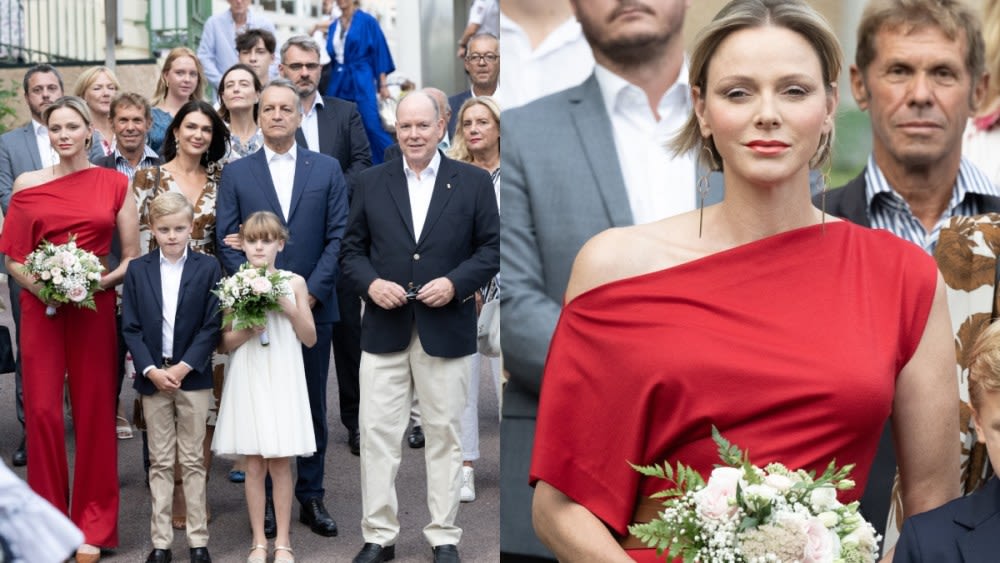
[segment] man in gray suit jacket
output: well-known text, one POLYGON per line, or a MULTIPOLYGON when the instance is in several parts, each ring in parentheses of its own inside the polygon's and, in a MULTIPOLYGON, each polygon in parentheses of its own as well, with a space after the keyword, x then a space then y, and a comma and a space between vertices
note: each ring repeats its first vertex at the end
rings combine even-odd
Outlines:
MULTIPOLYGON (((501 343, 509 380, 504 393, 501 429, 501 561, 553 558, 532 530, 530 507, 533 491, 527 484, 543 365, 561 307, 573 260, 585 241, 605 229, 653 220, 689 210, 697 204, 695 160, 692 155, 674 156, 654 150, 663 143, 652 134, 635 134, 635 116, 643 116, 642 132, 657 130, 662 139, 663 125, 685 122, 691 110, 681 32, 686 3, 681 0, 658 1, 627 17, 618 17, 615 5, 605 8, 577 0, 572 3, 598 63, 597 71, 582 84, 502 114, 501 152, 503 156, 501 255, 501 343), (644 32, 650 26, 658 30, 654 37, 644 32), (601 92, 609 92, 613 99, 606 99, 601 92)), ((720 200, 721 188, 710 194, 707 203, 720 200)), ((574 428, 571 432, 600 432, 604 429, 574 428)))
MULTIPOLYGON (((63 95, 63 81, 58 71, 49 64, 40 64, 28 69, 23 78, 24 97, 31 115, 31 121, 22 127, 9 131, 0 137, 0 206, 6 216, 14 181, 20 174, 40 169, 53 163, 53 152, 50 148, 46 129, 42 123, 42 111, 63 95)), ((15 324, 15 339, 19 333, 19 321, 20 307, 18 296, 20 287, 10 277, 8 281, 11 311, 15 324)), ((16 366, 16 407, 17 417, 23 428, 24 424, 23 400, 21 383, 20 352, 18 352, 16 366)), ((24 436, 11 459, 15 467, 27 464, 24 436)))

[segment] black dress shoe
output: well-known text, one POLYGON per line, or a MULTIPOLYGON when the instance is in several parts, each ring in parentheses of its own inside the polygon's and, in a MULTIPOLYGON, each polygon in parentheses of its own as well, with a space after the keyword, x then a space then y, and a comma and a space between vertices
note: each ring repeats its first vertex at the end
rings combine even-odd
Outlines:
POLYGON ((348 442, 351 453, 356 456, 360 456, 360 431, 357 429, 350 429, 348 442))
POLYGON ((22 437, 20 444, 12 456, 12 465, 19 467, 27 465, 27 455, 26 451, 25 438, 22 437))
POLYGON ((264 533, 266 538, 271 539, 276 538, 276 521, 272 496, 267 496, 265 502, 264 525, 264 533))
POLYGON ((394 559, 395 554, 394 545, 387 546, 383 546, 373 543, 365 543, 361 551, 355 557, 351 563, 378 563, 394 559))
POLYGON ((172 555, 171 550, 155 548, 147 555, 146 563, 170 563, 172 560, 172 555))
POLYGON ((414 425, 411 430, 407 438, 408 444, 410 448, 417 449, 424 448, 425 444, 425 439, 424 434, 420 425, 414 425))
POLYGON ((460 563, 460 559, 456 545, 452 544, 447 544, 433 547, 433 559, 434 563, 460 563))
POLYGON ((321 499, 316 498, 308 500, 301 505, 299 521, 310 526, 310 529, 315 533, 322 536, 329 537, 337 536, 338 532, 337 525, 332 517, 328 513, 321 499))
POLYGON ((199 547, 195 548, 190 548, 190 559, 191 563, 211 563, 211 557, 208 551, 207 547, 199 547))

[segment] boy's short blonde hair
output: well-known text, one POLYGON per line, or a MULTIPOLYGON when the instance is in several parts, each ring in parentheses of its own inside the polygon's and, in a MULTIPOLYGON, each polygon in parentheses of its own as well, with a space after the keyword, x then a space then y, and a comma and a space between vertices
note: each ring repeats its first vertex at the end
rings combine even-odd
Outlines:
POLYGON ((243 239, 247 241, 265 240, 269 241, 276 240, 287 241, 289 238, 289 232, 277 215, 269 211, 259 211, 252 214, 245 219, 240 229, 240 233, 243 239))
POLYGON ((149 208, 149 220, 151 225, 161 218, 170 215, 181 213, 185 213, 189 221, 193 222, 194 216, 194 211, 193 207, 186 197, 182 194, 177 192, 166 192, 157 196, 150 201, 149 208))
POLYGON ((1000 390, 1000 323, 994 322, 984 329, 974 343, 970 353, 969 372, 969 389, 970 401, 973 407, 978 410, 981 406, 983 394, 1000 390))

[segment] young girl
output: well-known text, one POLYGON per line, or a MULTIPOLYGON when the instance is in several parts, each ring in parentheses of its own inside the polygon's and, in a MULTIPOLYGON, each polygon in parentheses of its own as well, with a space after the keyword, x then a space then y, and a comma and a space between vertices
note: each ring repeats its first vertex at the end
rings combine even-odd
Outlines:
MULTIPOLYGON (((312 454, 316 451, 300 344, 310 347, 317 341, 305 280, 300 276, 288 271, 292 295, 280 298, 281 312, 268 312, 266 327, 270 343, 267 347, 262 346, 258 337, 263 328, 234 331, 231 324, 223 327, 222 348, 231 352, 230 369, 224 387, 212 449, 218 454, 246 455, 245 491, 253 536, 252 546, 246 563, 265 563, 267 554, 267 542, 264 531, 265 477, 270 473, 277 528, 274 563, 290 563, 294 561, 289 539, 290 516, 293 488, 290 462, 293 457, 312 454)), ((241 228, 244 251, 250 263, 257 267, 266 265, 271 273, 277 255, 283 248, 289 235, 276 215, 270 212, 256 212, 248 217, 241 228)))

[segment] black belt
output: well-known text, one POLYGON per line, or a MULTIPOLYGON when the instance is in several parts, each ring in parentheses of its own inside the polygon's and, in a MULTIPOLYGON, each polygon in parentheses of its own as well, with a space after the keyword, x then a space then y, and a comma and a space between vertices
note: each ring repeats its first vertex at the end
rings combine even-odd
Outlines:
POLYGON ((162 362, 162 368, 165 369, 170 367, 174 362, 170 359, 172 358, 163 357, 161 358, 162 362))

